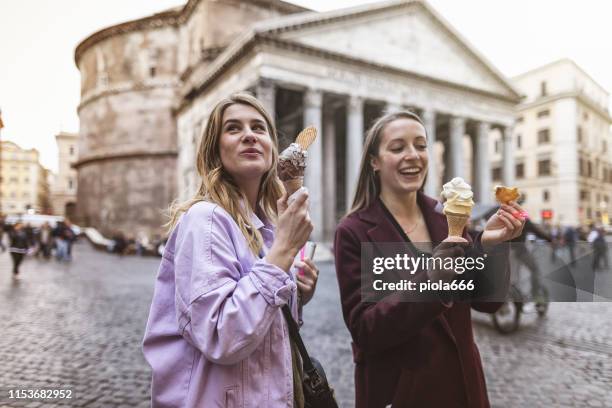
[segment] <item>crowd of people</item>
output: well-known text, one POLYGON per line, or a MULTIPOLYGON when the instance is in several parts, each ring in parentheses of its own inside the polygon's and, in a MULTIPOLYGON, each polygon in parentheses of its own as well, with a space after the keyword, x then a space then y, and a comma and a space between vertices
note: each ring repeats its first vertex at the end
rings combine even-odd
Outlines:
POLYGON ((162 255, 166 240, 160 235, 155 235, 152 239, 145 232, 140 232, 136 237, 129 235, 127 235, 120 231, 115 231, 111 237, 106 248, 109 253, 113 253, 120 256, 127 255, 150 256, 148 255, 160 256, 162 255))
POLYGON ((26 256, 33 256, 38 258, 49 259, 53 256, 57 261, 64 262, 70 262, 72 258, 72 247, 77 238, 69 219, 57 222, 52 226, 48 221, 40 226, 35 226, 19 221, 12 223, 7 223, 5 216, 0 216, 0 251, 4 252, 8 250, 11 256, 13 264, 13 276, 17 277, 19 274, 19 268, 26 256), (8 239, 8 243, 3 242, 6 235, 8 239))
POLYGON ((588 227, 584 226, 577 227, 569 226, 563 227, 559 224, 544 227, 545 232, 543 236, 537 235, 550 243, 552 249, 551 254, 551 262, 555 262, 558 258, 560 251, 566 250, 569 255, 569 263, 571 267, 576 264, 576 258, 577 254, 576 249, 580 243, 588 243, 589 248, 592 253, 592 261, 591 266, 593 271, 609 269, 608 246, 606 239, 606 232, 603 226, 592 223, 588 227))

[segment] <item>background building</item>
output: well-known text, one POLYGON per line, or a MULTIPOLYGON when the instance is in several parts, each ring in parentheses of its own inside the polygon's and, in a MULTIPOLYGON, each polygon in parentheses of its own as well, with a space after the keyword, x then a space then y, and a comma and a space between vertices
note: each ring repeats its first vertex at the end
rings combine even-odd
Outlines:
MULTIPOLYGON (((574 225, 595 222, 608 222, 608 215, 611 211, 612 189, 612 135, 610 129, 612 122, 608 109, 609 94, 575 63, 567 58, 531 70, 512 79, 525 98, 518 107, 517 123, 513 137, 516 160, 516 183, 526 195, 526 209, 537 222, 549 217, 551 222, 574 225)), ((498 152, 500 142, 494 139, 491 145, 494 180, 500 178, 501 156, 498 152)))
POLYGON ((253 92, 274 116, 280 135, 280 149, 284 148, 305 125, 315 125, 321 134, 311 149, 305 183, 310 186, 311 216, 316 226, 315 239, 330 239, 337 220, 348 209, 354 191, 365 131, 381 112, 409 108, 422 115, 430 138, 431 156, 427 192, 437 197, 443 181, 460 175, 472 182, 479 202, 492 202, 488 147, 489 132, 499 132, 505 139, 503 178, 509 185, 515 176, 510 138, 519 96, 511 84, 425 1, 409 0, 390 1, 323 13, 314 12, 282 1, 189 0, 183 7, 102 30, 83 41, 76 49, 76 61, 82 76, 82 96, 79 108, 80 134, 77 199, 81 223, 109 231, 114 229, 133 230, 138 226, 148 226, 152 233, 162 223, 161 211, 175 198, 188 199, 199 186, 195 169, 195 147, 212 107, 220 98, 238 90, 253 92))
POLYGON ((75 133, 62 132, 56 135, 56 139, 58 150, 58 173, 52 177, 53 181, 51 188, 51 201, 54 214, 66 216, 71 219, 75 216, 76 204, 77 178, 77 171, 71 166, 77 161, 78 155, 78 143, 79 135, 75 133))
POLYGON ((39 161, 39 152, 35 149, 23 149, 13 142, 7 141, 2 141, 1 152, 2 156, 0 162, 2 166, 0 184, 0 212, 7 214, 22 214, 30 210, 40 213, 50 213, 50 207, 48 177, 49 171, 42 166, 39 161))
MULTIPOLYGON (((514 107, 520 98, 509 82, 424 1, 393 1, 322 13, 308 12, 259 23, 239 38, 209 66, 189 76, 182 85, 177 116, 179 147, 179 196, 188 198, 197 188, 193 162, 198 132, 203 126, 212 107, 220 97, 239 90, 252 90, 274 115, 281 135, 280 148, 285 147, 305 125, 315 125, 320 131, 320 136, 310 149, 305 183, 310 188, 311 218, 318 227, 313 234, 315 239, 330 239, 336 223, 350 205, 356 184, 365 131, 382 112, 408 108, 423 116, 432 150, 427 189, 428 194, 438 197, 442 181, 461 175, 473 183, 477 201, 492 201, 487 142, 491 129, 497 129, 508 137, 514 120, 514 107)), ((512 162, 511 150, 505 150, 507 162, 512 162)), ((512 165, 504 175, 510 181, 512 177, 512 165)))
POLYGON ((97 227, 107 235, 115 230, 132 231, 144 229, 150 234, 158 233, 163 220, 162 213, 177 196, 177 129, 172 107, 179 104, 177 97, 181 85, 194 75, 200 75, 234 38, 253 22, 304 9, 278 1, 258 1, 252 2, 191 0, 185 6, 105 29, 94 34, 80 43, 75 52, 76 63, 81 73, 81 102, 78 109, 80 121, 79 159, 75 166, 78 172, 77 200, 78 204, 78 222, 97 227))

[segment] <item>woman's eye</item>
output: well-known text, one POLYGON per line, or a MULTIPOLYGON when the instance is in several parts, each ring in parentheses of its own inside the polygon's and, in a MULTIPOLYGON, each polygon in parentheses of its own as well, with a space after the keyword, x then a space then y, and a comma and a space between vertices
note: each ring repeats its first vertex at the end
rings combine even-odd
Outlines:
POLYGON ((404 149, 401 147, 394 147, 390 149, 393 152, 398 153, 402 151, 404 149))
POLYGON ((427 145, 419 145, 418 144, 417 149, 421 150, 425 150, 427 149, 427 145))
POLYGON ((265 131, 265 127, 262 125, 255 125, 253 128, 253 129, 258 131, 263 132, 265 131))
POLYGON ((239 130, 237 126, 233 125, 232 125, 228 127, 227 126, 227 131, 229 132, 233 132, 239 130))

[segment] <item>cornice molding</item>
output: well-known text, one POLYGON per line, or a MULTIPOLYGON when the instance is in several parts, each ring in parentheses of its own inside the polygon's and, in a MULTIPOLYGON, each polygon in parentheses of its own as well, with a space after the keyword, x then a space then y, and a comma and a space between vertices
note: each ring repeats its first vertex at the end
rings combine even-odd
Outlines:
POLYGON ((121 160, 126 160, 148 158, 177 157, 177 151, 173 150, 172 151, 150 152, 144 152, 140 151, 118 154, 114 154, 94 155, 83 158, 76 162, 71 164, 71 168, 79 170, 78 169, 87 165, 100 162, 105 162, 121 160))
MULTIPOLYGON (((168 26, 178 27, 189 19, 197 7, 203 0, 190 0, 181 8, 175 8, 157 13, 138 19, 132 20, 105 28, 92 34, 79 43, 75 50, 75 62, 77 66, 83 53, 94 45, 102 41, 115 36, 137 31, 144 30, 156 29, 168 26)), ((306 8, 280 0, 250 0, 251 3, 278 10, 282 13, 290 14, 311 11, 311 9, 306 8)))
POLYGON ((77 113, 80 113, 83 108, 92 103, 102 98, 125 93, 135 92, 134 93, 159 89, 168 88, 172 89, 178 87, 178 83, 174 83, 166 82, 167 83, 149 84, 140 84, 125 86, 120 86, 108 88, 102 91, 89 93, 80 103, 77 108, 77 113))
POLYGON ((609 112, 598 105, 582 92, 578 91, 568 91, 539 98, 533 101, 521 104, 517 107, 517 111, 520 112, 540 106, 555 102, 562 99, 569 98, 574 98, 578 101, 584 104, 601 116, 612 125, 612 117, 609 112))
POLYGON ((223 75, 225 71, 243 56, 255 48, 260 44, 269 45, 280 49, 293 51, 307 55, 320 57, 340 62, 388 73, 394 75, 405 76, 422 81, 428 82, 435 85, 447 87, 488 97, 514 104, 518 103, 519 99, 463 85, 395 67, 366 60, 327 50, 298 43, 294 41, 281 39, 273 35, 267 35, 256 33, 241 48, 222 63, 215 66, 202 80, 198 85, 192 87, 181 95, 181 99, 175 110, 175 115, 191 104, 192 100, 202 93, 212 84, 223 75))
POLYGON ((100 42, 115 36, 137 31, 144 30, 158 29, 163 27, 172 26, 177 27, 180 23, 180 18, 182 10, 173 9, 171 10, 159 13, 139 19, 126 22, 103 29, 92 34, 77 45, 75 52, 75 64, 78 66, 81 57, 85 51, 100 42))

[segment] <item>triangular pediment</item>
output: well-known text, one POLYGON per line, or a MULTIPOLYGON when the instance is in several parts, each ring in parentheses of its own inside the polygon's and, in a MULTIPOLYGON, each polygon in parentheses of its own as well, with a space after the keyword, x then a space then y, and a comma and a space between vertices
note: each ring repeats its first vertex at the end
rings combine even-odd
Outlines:
POLYGON ((365 9, 355 10, 347 9, 345 14, 336 10, 332 16, 328 13, 309 13, 304 15, 304 23, 296 16, 288 17, 288 25, 283 27, 278 25, 268 32, 275 36, 311 47, 367 61, 381 65, 511 98, 517 98, 517 94, 510 83, 431 8, 421 1, 402 1, 398 2, 374 4, 365 9))

